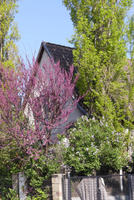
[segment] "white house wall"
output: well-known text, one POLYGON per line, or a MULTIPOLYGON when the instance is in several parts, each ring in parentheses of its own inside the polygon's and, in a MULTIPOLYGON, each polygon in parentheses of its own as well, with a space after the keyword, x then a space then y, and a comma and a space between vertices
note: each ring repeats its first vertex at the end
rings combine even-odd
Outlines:
POLYGON ((49 64, 50 60, 50 58, 46 52, 47 51, 43 51, 43 54, 41 60, 39 64, 39 65, 41 68, 43 64, 49 64))
POLYGON ((31 109, 29 104, 27 103, 25 108, 24 113, 28 119, 29 120, 29 124, 34 127, 34 120, 33 111, 31 109))

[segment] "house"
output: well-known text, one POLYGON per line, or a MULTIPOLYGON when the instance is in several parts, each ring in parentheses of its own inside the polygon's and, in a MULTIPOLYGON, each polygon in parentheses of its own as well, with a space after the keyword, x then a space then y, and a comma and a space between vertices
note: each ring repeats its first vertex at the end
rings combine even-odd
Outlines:
MULTIPOLYGON (((54 60, 54 62, 60 61, 60 66, 66 70, 69 70, 69 68, 72 64, 73 62, 73 56, 72 52, 73 48, 56 44, 46 42, 42 42, 40 47, 39 52, 37 56, 37 61, 40 67, 45 63, 47 63, 52 57, 54 60)), ((67 123, 74 122, 80 117, 84 114, 86 114, 85 110, 81 107, 79 103, 78 102, 77 107, 70 115, 68 119, 67 123)))

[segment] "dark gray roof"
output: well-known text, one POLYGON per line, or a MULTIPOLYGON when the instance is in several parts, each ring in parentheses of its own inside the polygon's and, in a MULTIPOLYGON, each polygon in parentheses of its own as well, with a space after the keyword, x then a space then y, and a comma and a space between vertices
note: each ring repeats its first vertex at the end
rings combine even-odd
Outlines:
POLYGON ((47 51, 48 56, 53 58, 55 62, 60 61, 60 63, 61 67, 62 67, 67 70, 69 69, 69 66, 73 64, 73 56, 72 52, 73 48, 61 45, 45 42, 42 42, 41 45, 41 46, 37 59, 38 63, 40 62, 42 55, 45 49, 46 53, 47 51))

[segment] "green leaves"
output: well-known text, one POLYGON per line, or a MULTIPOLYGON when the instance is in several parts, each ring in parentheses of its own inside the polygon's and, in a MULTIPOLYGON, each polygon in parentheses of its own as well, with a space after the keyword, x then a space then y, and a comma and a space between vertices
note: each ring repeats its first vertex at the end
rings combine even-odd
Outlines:
MULTIPOLYGON (((80 95, 86 93, 86 91, 90 91, 86 97, 85 97, 83 102, 86 106, 89 115, 93 115, 101 118, 102 116, 114 124, 117 131, 122 125, 128 128, 132 128, 134 117, 130 114, 131 110, 128 104, 131 95, 133 90, 132 89, 129 93, 127 80, 129 79, 128 74, 129 73, 125 73, 126 67, 128 65, 126 53, 127 46, 125 37, 126 33, 127 27, 124 20, 131 5, 132 1, 122 0, 116 1, 112 1, 90 0, 86 1, 64 0, 65 5, 70 12, 71 17, 74 24, 75 32, 73 38, 75 49, 73 52, 74 58, 74 64, 78 69, 80 76, 77 85, 80 95)), ((129 41, 132 40, 133 24, 132 19, 129 26, 131 30, 129 32, 129 41)), ((132 104, 132 97, 131 99, 131 106, 132 104)), ((133 88, 131 84, 130 88, 133 88)))
POLYGON ((117 132, 113 126, 113 125, 107 122, 103 119, 102 118, 100 122, 94 118, 93 119, 89 119, 85 116, 81 118, 80 118, 75 125, 75 128, 70 129, 69 143, 69 147, 65 149, 65 161, 67 165, 71 166, 73 171, 74 170, 77 174, 78 173, 85 175, 91 175, 95 170, 99 170, 102 167, 107 167, 111 169, 118 170, 120 169, 127 164, 128 160, 128 155, 127 150, 129 139, 129 133, 127 132, 123 129, 122 132, 117 132))
POLYGON ((17 57, 16 55, 17 51, 17 47, 15 43, 19 38, 20 37, 18 33, 17 25, 13 23, 14 21, 14 16, 17 11, 17 3, 16 5, 17 0, 4 1, 6 0, 2 1, 0 1, 0 57, 2 61, 5 65, 6 66, 10 66, 14 67, 14 64, 16 64, 17 57))
POLYGON ((30 189, 30 191, 28 195, 27 199, 40 200, 47 200, 49 196, 50 190, 49 184, 51 184, 50 181, 51 175, 57 172, 60 166, 59 165, 55 160, 54 156, 53 159, 49 158, 53 155, 51 155, 47 157, 43 155, 37 160, 31 159, 27 164, 25 167, 25 173, 27 177, 27 182, 30 189))
POLYGON ((6 196, 7 199, 14 200, 19 200, 19 198, 17 194, 16 195, 16 191, 12 190, 14 189, 9 188, 9 191, 7 195, 6 196))

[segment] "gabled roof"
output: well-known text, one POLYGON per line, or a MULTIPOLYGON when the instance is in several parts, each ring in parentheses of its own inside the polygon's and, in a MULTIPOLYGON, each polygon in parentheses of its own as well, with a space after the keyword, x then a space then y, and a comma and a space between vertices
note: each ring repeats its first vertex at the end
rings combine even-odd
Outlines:
POLYGON ((52 57, 53 58, 55 62, 60 61, 60 63, 61 67, 62 67, 67 70, 69 69, 69 66, 73 64, 73 56, 72 52, 73 48, 61 45, 51 43, 47 42, 42 42, 41 45, 38 56, 37 55, 37 59, 38 63, 40 63, 44 50, 45 50, 50 58, 52 57))

